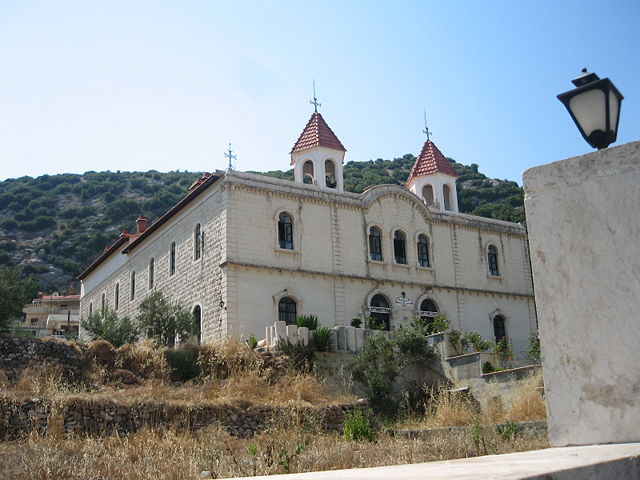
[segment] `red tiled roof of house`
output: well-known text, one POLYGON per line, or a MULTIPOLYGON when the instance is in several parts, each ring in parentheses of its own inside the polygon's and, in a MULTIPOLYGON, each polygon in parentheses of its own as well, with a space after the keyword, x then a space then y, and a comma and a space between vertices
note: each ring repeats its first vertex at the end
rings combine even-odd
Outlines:
POLYGON ((340 141, 325 121, 320 113, 314 112, 293 147, 290 153, 302 151, 319 146, 341 151, 346 152, 346 150, 340 141))
POLYGON ((421 151, 417 159, 414 164, 406 182, 407 184, 415 177, 433 174, 436 173, 443 173, 454 177, 458 177, 458 175, 453 168, 450 163, 433 142, 428 139, 423 146, 421 151))

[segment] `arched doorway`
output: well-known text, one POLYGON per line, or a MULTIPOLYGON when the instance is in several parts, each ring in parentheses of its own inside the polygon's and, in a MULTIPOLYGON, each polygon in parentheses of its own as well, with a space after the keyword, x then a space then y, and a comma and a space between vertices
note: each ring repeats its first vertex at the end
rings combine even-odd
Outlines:
POLYGON ((202 328, 201 321, 202 323, 201 314, 201 307, 198 305, 196 305, 193 310, 192 314, 193 318, 194 333, 194 337, 196 338, 198 344, 202 344, 202 328))
POLYGON ((382 294, 375 294, 371 300, 370 305, 369 328, 375 330, 390 330, 390 325, 391 311, 388 300, 382 294))
POLYGON ((438 313, 438 308, 434 301, 430 299, 426 299, 421 302, 420 307, 419 316, 423 323, 428 329, 429 333, 436 333, 431 331, 431 326, 433 323, 434 319, 438 313))
POLYGON ((297 310, 297 306, 295 300, 289 297, 284 297, 279 300, 278 306, 278 320, 286 322, 287 325, 296 325, 297 310))

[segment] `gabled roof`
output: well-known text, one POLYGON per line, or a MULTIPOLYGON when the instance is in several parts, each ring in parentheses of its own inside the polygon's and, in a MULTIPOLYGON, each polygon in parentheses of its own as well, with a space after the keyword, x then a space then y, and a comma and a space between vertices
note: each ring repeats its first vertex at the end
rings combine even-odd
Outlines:
POLYGON ((346 152, 346 150, 340 141, 325 121, 320 113, 314 111, 306 126, 298 138, 290 153, 299 152, 320 146, 344 152, 346 152))
POLYGON ((145 239, 185 207, 193 200, 202 193, 210 186, 223 176, 223 172, 216 172, 216 174, 205 173, 192 184, 187 195, 143 232, 139 234, 128 234, 126 231, 122 232, 118 240, 113 244, 105 248, 102 254, 77 277, 78 280, 82 280, 87 276, 116 251, 126 254, 135 248, 145 239))
POLYGON ((438 173, 443 173, 455 177, 459 177, 449 162, 437 147, 431 140, 427 140, 423 146, 421 151, 417 159, 414 164, 406 182, 408 185, 413 178, 438 173))

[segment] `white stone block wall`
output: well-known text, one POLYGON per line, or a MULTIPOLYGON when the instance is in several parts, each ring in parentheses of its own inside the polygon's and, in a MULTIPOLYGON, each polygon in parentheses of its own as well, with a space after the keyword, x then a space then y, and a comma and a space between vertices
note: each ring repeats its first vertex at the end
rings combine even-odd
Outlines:
POLYGON ((530 231, 533 275, 535 281, 547 406, 550 443, 555 446, 579 444, 640 441, 640 356, 638 346, 640 335, 640 222, 638 214, 640 203, 640 142, 630 143, 530 169, 524 173, 526 215, 530 231))

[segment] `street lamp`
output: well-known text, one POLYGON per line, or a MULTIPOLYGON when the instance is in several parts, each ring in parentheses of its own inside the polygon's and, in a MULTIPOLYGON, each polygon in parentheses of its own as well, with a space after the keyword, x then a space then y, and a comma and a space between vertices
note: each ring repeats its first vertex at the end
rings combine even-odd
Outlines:
POLYGON ((583 67, 581 75, 571 81, 577 88, 558 95, 557 98, 564 104, 583 137, 593 148, 602 149, 616 141, 621 102, 623 97, 611 81, 607 78, 601 79, 594 73, 590 73, 583 67))

